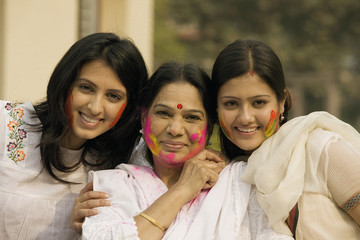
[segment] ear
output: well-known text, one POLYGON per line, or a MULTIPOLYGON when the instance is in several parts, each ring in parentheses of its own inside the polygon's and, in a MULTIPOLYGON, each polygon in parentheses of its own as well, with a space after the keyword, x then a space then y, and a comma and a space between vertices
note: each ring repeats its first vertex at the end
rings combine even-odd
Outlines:
POLYGON ((285 103, 288 97, 288 90, 286 89, 284 89, 284 95, 285 95, 283 100, 280 101, 279 104, 280 109, 279 110, 280 114, 284 113, 285 107, 285 103))

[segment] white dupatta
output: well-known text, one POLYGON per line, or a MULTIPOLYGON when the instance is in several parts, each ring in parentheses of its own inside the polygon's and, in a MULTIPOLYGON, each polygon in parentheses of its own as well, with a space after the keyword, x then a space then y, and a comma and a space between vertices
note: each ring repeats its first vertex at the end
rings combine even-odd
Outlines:
POLYGON ((287 226, 284 222, 288 216, 289 212, 297 202, 302 193, 304 185, 306 143, 311 132, 318 128, 337 133, 350 143, 358 151, 360 151, 360 134, 351 126, 326 112, 315 112, 305 116, 295 118, 281 126, 277 133, 268 139, 255 151, 252 154, 248 160, 248 166, 242 178, 248 182, 256 185, 257 191, 257 196, 259 203, 265 212, 269 219, 270 224, 276 231, 287 234, 291 234, 287 226))

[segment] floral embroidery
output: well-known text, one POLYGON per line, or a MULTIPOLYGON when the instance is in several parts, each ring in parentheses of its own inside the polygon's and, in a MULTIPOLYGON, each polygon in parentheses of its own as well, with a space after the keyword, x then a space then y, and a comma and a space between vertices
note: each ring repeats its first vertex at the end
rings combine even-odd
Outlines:
POLYGON ((8 103, 5 105, 5 109, 10 112, 8 113, 11 118, 12 119, 8 122, 7 126, 10 132, 8 135, 10 139, 10 140, 7 146, 8 156, 8 157, 16 163, 19 161, 23 161, 25 159, 26 155, 22 149, 26 146, 23 144, 23 140, 27 137, 27 132, 22 128, 21 127, 26 123, 21 119, 24 115, 24 110, 20 108, 16 108, 18 104, 14 103, 8 103))

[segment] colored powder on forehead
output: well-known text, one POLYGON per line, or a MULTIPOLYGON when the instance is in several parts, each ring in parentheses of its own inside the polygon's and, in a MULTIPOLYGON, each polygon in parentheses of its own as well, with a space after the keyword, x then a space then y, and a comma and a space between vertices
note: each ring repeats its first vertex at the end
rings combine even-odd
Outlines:
POLYGON ((125 102, 121 107, 117 114, 116 119, 108 126, 111 128, 117 123, 121 116, 127 104, 127 102, 125 102))
POLYGON ((274 134, 277 124, 278 124, 279 114, 277 114, 273 109, 270 114, 270 118, 269 122, 266 127, 264 133, 265 138, 268 138, 274 134))

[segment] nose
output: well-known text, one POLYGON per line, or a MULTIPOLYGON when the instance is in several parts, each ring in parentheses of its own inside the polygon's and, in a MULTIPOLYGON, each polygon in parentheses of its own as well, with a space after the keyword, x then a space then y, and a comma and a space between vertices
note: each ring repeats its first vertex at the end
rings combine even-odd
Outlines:
POLYGON ((91 114, 95 115, 99 115, 104 110, 103 105, 103 98, 102 100, 101 96, 93 95, 88 104, 88 108, 89 108, 91 114))
POLYGON ((237 118, 240 123, 245 126, 251 124, 254 120, 254 116, 253 112, 251 108, 247 106, 243 106, 239 109, 237 118))
POLYGON ((167 132, 173 136, 180 136, 184 134, 184 128, 182 119, 176 117, 174 118, 173 118, 169 121, 167 129, 167 132))

